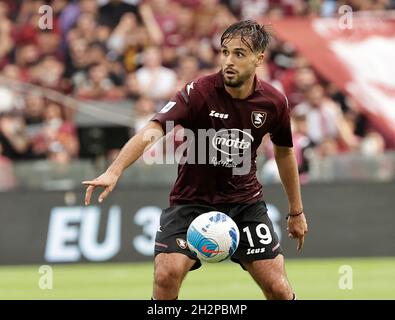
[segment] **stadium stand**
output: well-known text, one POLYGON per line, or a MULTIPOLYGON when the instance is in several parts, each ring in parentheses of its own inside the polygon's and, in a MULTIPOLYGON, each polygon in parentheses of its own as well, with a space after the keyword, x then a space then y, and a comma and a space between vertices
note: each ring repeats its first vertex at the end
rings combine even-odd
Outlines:
MULTIPOLYGON (((94 169, 98 159, 111 160, 125 141, 149 119, 179 88, 198 76, 218 70, 219 36, 227 25, 238 19, 252 18, 268 24, 279 19, 298 16, 307 18, 335 16, 340 5, 347 4, 355 11, 379 11, 395 9, 395 1, 386 0, 342 1, 326 0, 322 1, 248 0, 235 1, 203 0, 152 0, 118 1, 92 0, 0 1, 0 120, 0 159, 3 189, 11 189, 19 184, 14 172, 23 171, 21 161, 45 161, 56 164, 68 165, 82 160, 80 168, 85 166, 86 159, 94 169), (53 9, 53 29, 39 28, 40 7, 47 4, 53 9)), ((361 154, 371 159, 376 156, 375 165, 384 166, 383 180, 394 176, 393 157, 389 151, 395 146, 357 107, 354 99, 321 76, 304 56, 299 53, 292 44, 274 38, 266 54, 266 61, 257 74, 288 95, 294 129, 294 140, 302 181, 306 183, 321 178, 312 168, 317 168, 325 159, 339 169, 334 163, 355 163, 361 154)), ((271 146, 262 146, 262 176, 271 181, 278 181, 273 171, 271 146)), ((343 176, 332 169, 331 177, 343 176)))

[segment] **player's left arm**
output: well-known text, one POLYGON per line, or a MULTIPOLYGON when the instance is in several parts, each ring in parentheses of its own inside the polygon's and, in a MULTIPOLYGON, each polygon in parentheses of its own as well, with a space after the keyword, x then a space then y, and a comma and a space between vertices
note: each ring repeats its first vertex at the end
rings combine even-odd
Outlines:
POLYGON ((298 243, 297 250, 301 250, 304 243, 304 237, 308 230, 303 208, 297 164, 293 148, 291 147, 278 146, 274 144, 274 149, 275 159, 283 186, 288 198, 289 205, 288 226, 289 237, 296 238, 298 239, 298 243))

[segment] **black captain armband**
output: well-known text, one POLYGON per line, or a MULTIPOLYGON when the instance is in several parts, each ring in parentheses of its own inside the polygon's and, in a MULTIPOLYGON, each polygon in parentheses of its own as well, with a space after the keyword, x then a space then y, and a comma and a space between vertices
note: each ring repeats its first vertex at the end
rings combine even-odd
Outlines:
POLYGON ((295 217, 300 215, 304 213, 304 212, 303 208, 300 212, 294 213, 290 213, 287 215, 286 215, 285 219, 288 220, 290 216, 291 217, 295 217))

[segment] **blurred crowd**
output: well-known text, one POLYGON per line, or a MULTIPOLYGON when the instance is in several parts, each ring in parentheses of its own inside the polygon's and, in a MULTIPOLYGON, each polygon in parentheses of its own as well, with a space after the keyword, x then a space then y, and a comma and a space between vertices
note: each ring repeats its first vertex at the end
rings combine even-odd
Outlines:
MULTIPOLYGON (((24 159, 46 159, 64 164, 78 157, 84 146, 80 144, 73 112, 67 105, 53 101, 38 91, 20 94, 4 84, 5 78, 29 83, 81 99, 108 101, 130 100, 134 117, 132 127, 138 131, 152 115, 180 88, 192 79, 218 70, 219 39, 225 28, 236 20, 251 18, 264 23, 290 16, 334 16, 340 5, 349 4, 354 11, 395 9, 394 0, 354 0, 350 1, 320 0, 161 0, 81 0, 77 1, 55 0, 0 0, 0 85, 0 166, 7 166, 14 161, 24 159), (44 18, 43 5, 49 5, 53 13, 53 22, 44 18), (43 24, 52 28, 42 28, 43 24)), ((364 116, 358 112, 352 99, 320 77, 304 58, 298 54, 290 44, 273 39, 266 53, 266 62, 258 71, 258 76, 269 82, 287 95, 291 107, 295 146, 301 175, 308 172, 308 159, 312 152, 321 156, 343 152, 358 151, 369 154, 381 153, 386 149, 385 141, 364 116)), ((268 160, 272 159, 272 150, 269 143, 261 149, 268 160)))

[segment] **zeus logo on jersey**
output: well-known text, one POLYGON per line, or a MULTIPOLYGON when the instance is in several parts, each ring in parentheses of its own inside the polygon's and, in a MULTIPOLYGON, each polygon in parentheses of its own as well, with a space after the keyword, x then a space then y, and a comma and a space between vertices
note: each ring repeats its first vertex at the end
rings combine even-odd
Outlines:
POLYGON ((223 119, 228 119, 229 115, 227 114, 216 112, 215 110, 211 110, 210 114, 209 115, 209 116, 223 119))
POLYGON ((192 88, 193 90, 194 88, 194 82, 192 82, 186 86, 187 92, 188 96, 189 94, 192 88))

